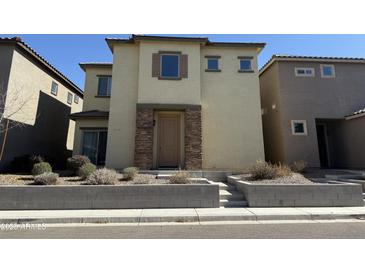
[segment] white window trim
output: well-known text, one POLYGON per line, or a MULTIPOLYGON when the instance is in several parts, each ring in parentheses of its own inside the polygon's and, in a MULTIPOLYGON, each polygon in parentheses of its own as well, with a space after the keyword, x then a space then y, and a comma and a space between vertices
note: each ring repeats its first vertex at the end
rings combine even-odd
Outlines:
POLYGON ((321 78, 335 78, 336 76, 335 70, 335 66, 331 64, 321 64, 320 67, 321 74, 321 78), (323 72, 323 67, 331 67, 332 69, 333 74, 329 76, 328 75, 324 75, 323 72))
POLYGON ((207 60, 206 63, 206 69, 209 70, 215 71, 220 69, 220 64, 219 59, 221 58, 214 58, 210 57, 205 59, 207 60), (209 69, 208 64, 209 60, 217 60, 218 66, 216 69, 209 69))
POLYGON ((240 58, 239 61, 239 71, 253 71, 252 59, 250 58, 240 58), (250 69, 241 69, 241 61, 249 61, 250 63, 250 69))
POLYGON ((291 120, 291 123, 292 135, 302 136, 306 136, 308 135, 307 130, 307 124, 306 120, 291 120), (296 123, 303 123, 303 126, 304 132, 302 133, 295 132, 295 128, 294 124, 296 123))
POLYGON ((52 81, 51 86, 51 94, 53 94, 55 96, 59 95, 58 94, 58 83, 54 81, 52 81), (54 83, 56 87, 55 93, 52 89, 52 87, 54 83))
POLYGON ((69 92, 67 94, 67 104, 72 105, 73 99, 73 93, 69 92), (70 101, 68 100, 70 96, 68 95, 71 95, 71 100, 70 101))
POLYGON ((315 77, 315 71, 313 67, 295 67, 294 70, 295 72, 295 76, 298 77, 315 77), (298 74, 297 70, 298 71, 299 70, 311 70, 312 72, 313 73, 309 75, 307 74, 298 74))
POLYGON ((173 79, 177 79, 181 77, 181 54, 175 53, 164 53, 160 54, 160 78, 173 79), (167 55, 173 56, 177 56, 178 58, 178 75, 176 76, 163 76, 162 73, 162 60, 163 56, 169 56, 167 55))
POLYGON ((75 97, 73 99, 75 104, 78 104, 79 102, 79 96, 75 94, 73 97, 75 97))

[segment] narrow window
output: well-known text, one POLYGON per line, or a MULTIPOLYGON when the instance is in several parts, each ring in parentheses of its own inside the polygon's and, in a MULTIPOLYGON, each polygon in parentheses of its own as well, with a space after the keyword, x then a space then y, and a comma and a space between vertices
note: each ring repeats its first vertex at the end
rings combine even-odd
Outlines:
POLYGON ((69 92, 67 96, 67 103, 71 105, 72 103, 73 98, 73 94, 69 92))
POLYGON ((74 97, 74 103, 78 104, 79 102, 79 97, 80 96, 76 95, 74 97))
POLYGON ((106 152, 107 138, 107 131, 84 131, 83 136, 82 154, 88 156, 91 162, 97 165, 105 165, 106 152))
POLYGON ((239 60, 239 68, 238 72, 253 72, 252 63, 252 57, 239 56, 238 58, 239 60))
POLYGON ((314 77, 315 73, 314 75, 314 68, 297 68, 296 66, 295 71, 295 76, 300 77, 314 77))
POLYGON ((51 88, 51 93, 56 96, 57 96, 58 92, 58 84, 56 82, 52 81, 51 88))
POLYGON ((292 134, 295 135, 307 135, 307 128, 306 121, 304 120, 292 120, 291 122, 292 130, 292 134))
POLYGON ((180 76, 180 67, 179 69, 180 63, 180 55, 176 54, 162 54, 160 55, 161 61, 160 76, 163 78, 179 78, 180 76))
POLYGON ((321 67, 321 77, 324 78, 334 78, 335 76, 335 70, 334 65, 323 65, 319 66, 321 67))
POLYGON ((219 60, 216 58, 211 58, 207 59, 207 70, 211 71, 215 71, 219 70, 219 60))
POLYGON ((110 76, 98 76, 98 96, 104 96, 108 97, 111 95, 111 91, 112 77, 110 76))

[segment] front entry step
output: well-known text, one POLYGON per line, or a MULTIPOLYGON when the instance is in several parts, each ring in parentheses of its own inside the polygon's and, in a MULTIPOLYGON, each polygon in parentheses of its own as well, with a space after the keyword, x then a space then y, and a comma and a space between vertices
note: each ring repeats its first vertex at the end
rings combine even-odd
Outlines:
POLYGON ((237 190, 235 186, 231 184, 219 182, 214 183, 219 185, 220 205, 220 207, 226 207, 224 208, 233 207, 247 207, 248 205, 247 201, 245 200, 243 194, 238 191, 237 190))
POLYGON ((235 207, 247 207, 248 205, 247 201, 243 200, 238 201, 234 201, 222 199, 220 201, 220 207, 230 208, 235 207))

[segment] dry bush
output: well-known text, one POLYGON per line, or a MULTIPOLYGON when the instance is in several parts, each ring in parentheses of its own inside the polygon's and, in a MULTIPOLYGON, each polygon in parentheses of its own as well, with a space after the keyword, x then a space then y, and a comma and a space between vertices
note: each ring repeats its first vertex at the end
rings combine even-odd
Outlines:
POLYGON ((308 165, 309 164, 305 161, 303 160, 299 160, 301 161, 295 161, 292 165, 292 169, 294 172, 301 173, 305 173, 306 169, 308 165))
POLYGON ((68 158, 67 161, 67 168, 72 171, 76 174, 79 168, 88 163, 90 163, 90 159, 86 156, 82 155, 75 155, 73 156, 68 158))
POLYGON ((138 168, 134 167, 128 167, 124 169, 123 170, 123 177, 124 179, 129 181, 134 179, 138 174, 139 171, 138 168))
POLYGON ((272 179, 276 178, 276 172, 275 168, 272 164, 262 161, 257 161, 255 165, 252 166, 249 170, 250 175, 252 180, 257 180, 272 179))
POLYGON ((290 168, 286 165, 281 165, 283 164, 276 165, 262 161, 257 161, 255 165, 252 166, 249 170, 250 175, 252 180, 269 180, 281 177, 291 176, 292 172, 290 168))
POLYGON ((138 176, 140 177, 136 177, 133 182, 133 184, 143 184, 141 185, 147 184, 151 184, 151 179, 145 176, 138 176))
POLYGON ((95 171, 91 174, 89 176, 86 181, 86 184, 93 185, 113 185, 118 183, 118 178, 117 173, 115 170, 103 168, 95 171))
POLYGON ((170 184, 189 184, 190 182, 189 177, 189 173, 185 171, 180 171, 173 174, 169 177, 169 180, 170 184))
POLYGON ((34 184, 37 185, 56 185, 60 183, 59 179, 59 175, 57 173, 49 172, 45 172, 45 173, 35 176, 34 180, 34 184))

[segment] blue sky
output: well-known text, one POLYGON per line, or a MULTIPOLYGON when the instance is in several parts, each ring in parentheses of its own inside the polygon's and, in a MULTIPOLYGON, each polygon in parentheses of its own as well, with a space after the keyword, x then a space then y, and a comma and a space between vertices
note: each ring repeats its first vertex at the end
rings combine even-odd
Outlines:
MULTIPOLYGON (((361 57, 365 58, 365 35, 263 35, 231 35, 227 34, 221 35, 198 34, 188 35, 177 35, 178 36, 191 36, 208 37, 211 41, 234 42, 264 42, 268 44, 259 56, 259 67, 266 63, 273 54, 309 55, 318 56, 357 57, 361 57)), ((29 45, 49 62, 62 72, 81 88, 84 88, 84 72, 79 68, 78 63, 83 62, 112 62, 112 55, 104 39, 106 37, 119 37, 126 38, 130 35, 118 35, 114 34, 96 35, 11 35, 0 35, 2 37, 20 36, 29 45)))

